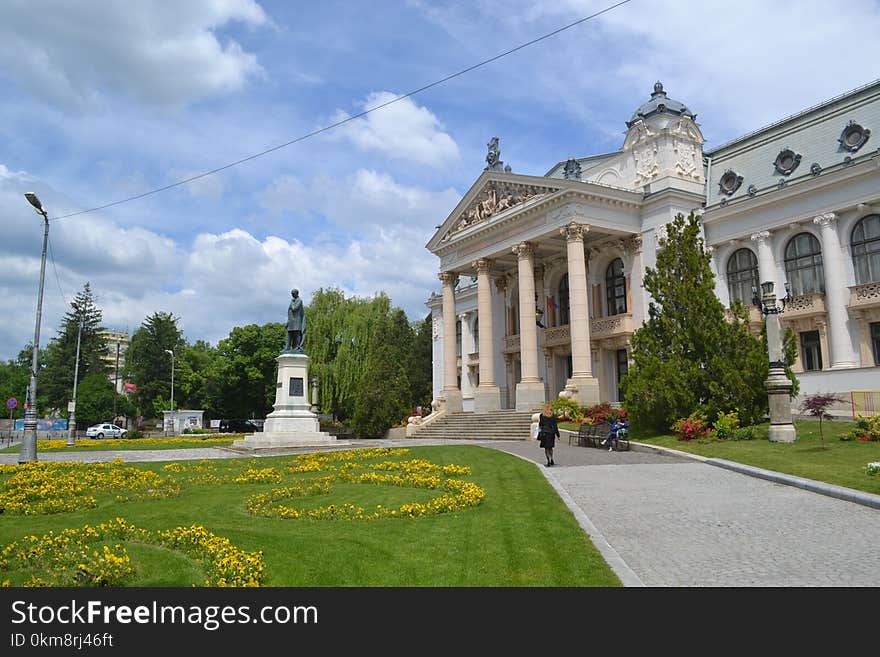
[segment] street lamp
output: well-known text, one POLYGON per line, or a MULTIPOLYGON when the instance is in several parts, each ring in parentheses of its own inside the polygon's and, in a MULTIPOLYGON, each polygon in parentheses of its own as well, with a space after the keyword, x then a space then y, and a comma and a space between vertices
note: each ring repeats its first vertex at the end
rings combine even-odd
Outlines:
POLYGON ((174 354, 173 350, 166 349, 164 352, 171 355, 171 411, 172 433, 173 435, 175 428, 174 398, 174 354))
POLYGON ((73 390, 73 397, 70 410, 70 414, 68 430, 67 445, 71 446, 75 445, 75 438, 74 434, 75 430, 77 394, 78 371, 80 351, 81 334, 83 327, 83 319, 79 318, 76 353, 75 368, 73 390))
POLYGON ((782 308, 777 307, 773 281, 767 281, 761 284, 762 294, 759 305, 765 318, 769 359, 769 375, 766 384, 768 392, 770 423, 768 435, 770 441, 775 442, 791 443, 797 440, 796 430, 792 422, 790 396, 792 384, 784 372, 782 337, 781 325, 779 315, 791 301, 790 286, 786 283, 786 295, 782 300, 782 308))
POLYGON ((18 461, 20 463, 37 461, 36 447, 37 439, 36 379, 41 317, 49 226, 48 215, 35 193, 29 192, 24 195, 36 212, 43 217, 44 225, 41 266, 36 313, 34 339, 32 347, 32 359, 27 408, 25 414, 22 446, 18 461))

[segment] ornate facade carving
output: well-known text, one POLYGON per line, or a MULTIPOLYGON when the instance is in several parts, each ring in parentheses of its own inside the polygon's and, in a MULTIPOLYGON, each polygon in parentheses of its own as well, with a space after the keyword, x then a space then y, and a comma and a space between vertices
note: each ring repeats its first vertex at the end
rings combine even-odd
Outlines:
POLYGON ((647 144, 644 148, 634 149, 634 155, 636 167, 636 184, 643 184, 648 182, 658 175, 659 171, 659 164, 657 158, 658 148, 655 142, 651 144, 647 144))
POLYGON ((589 231, 589 226, 583 224, 579 224, 575 222, 572 222, 560 229, 560 234, 564 236, 567 242, 574 241, 583 241, 589 231))
POLYGON ((458 274, 454 272, 440 272, 438 275, 439 280, 445 285, 449 285, 454 286, 458 281, 458 274))
POLYGON ((482 191, 461 215, 458 221, 441 241, 446 241, 454 234, 461 230, 484 221, 494 215, 526 202, 545 195, 556 190, 548 187, 540 187, 497 181, 489 181, 482 191))
POLYGON ((507 288, 507 280, 506 276, 499 276, 494 278, 495 285, 498 292, 504 292, 507 288))
POLYGON ((769 231, 761 231, 751 234, 750 237, 751 241, 755 242, 756 244, 760 244, 770 238, 771 234, 769 231))
POLYGON ((621 241, 622 249, 627 256, 631 256, 641 252, 642 244, 642 239, 641 235, 633 235, 622 240, 621 241))
POLYGON ((824 213, 817 216, 813 219, 813 223, 823 227, 830 225, 837 221, 837 215, 832 212, 824 213))
POLYGON ((434 316, 432 320, 432 340, 437 342, 440 338, 440 334, 442 321, 439 316, 434 316))
POLYGON ((489 274, 494 262, 493 260, 486 258, 482 258, 473 262, 472 265, 473 269, 479 274, 489 274))
POLYGON ((572 158, 566 161, 563 172, 564 178, 568 180, 580 180, 582 173, 580 164, 576 159, 572 158))
POLYGON ((524 241, 512 247, 511 252, 516 255, 518 259, 522 260, 534 256, 534 249, 533 245, 529 242, 524 241))
POLYGON ((673 141, 673 148, 677 156, 675 164, 676 172, 681 176, 698 180, 702 178, 702 164, 698 168, 697 155, 697 148, 693 142, 680 140, 677 139, 673 141))

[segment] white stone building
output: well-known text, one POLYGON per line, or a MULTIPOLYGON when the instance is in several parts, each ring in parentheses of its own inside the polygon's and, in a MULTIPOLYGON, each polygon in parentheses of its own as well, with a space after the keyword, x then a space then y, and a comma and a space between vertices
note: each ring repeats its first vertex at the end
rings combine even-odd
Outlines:
POLYGON ((880 390, 880 133, 880 79, 706 152, 695 116, 685 105, 669 98, 660 83, 626 123, 628 129, 621 150, 557 163, 543 176, 519 175, 502 165, 497 138, 489 143, 488 165, 426 246, 440 259, 441 293, 432 293, 434 396, 447 411, 533 410, 566 390, 583 405, 619 400, 618 382, 628 366, 631 334, 646 318, 649 298, 642 285, 644 270, 655 265, 659 239, 675 214, 700 213, 717 280, 716 294, 726 306, 737 297, 749 306, 754 328, 760 330, 762 315, 753 302, 753 288, 772 280, 780 298, 789 288, 791 297, 779 319, 798 334, 800 393, 880 390))

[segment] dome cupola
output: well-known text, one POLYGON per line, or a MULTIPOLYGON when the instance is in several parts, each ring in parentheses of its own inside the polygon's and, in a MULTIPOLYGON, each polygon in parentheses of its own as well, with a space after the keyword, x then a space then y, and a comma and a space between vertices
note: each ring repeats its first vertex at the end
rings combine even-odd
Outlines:
POLYGON ((629 129, 637 121, 654 115, 667 113, 673 115, 686 116, 693 120, 697 116, 689 111, 685 105, 675 100, 668 98, 661 82, 657 81, 654 86, 654 90, 649 100, 640 106, 626 124, 629 129))

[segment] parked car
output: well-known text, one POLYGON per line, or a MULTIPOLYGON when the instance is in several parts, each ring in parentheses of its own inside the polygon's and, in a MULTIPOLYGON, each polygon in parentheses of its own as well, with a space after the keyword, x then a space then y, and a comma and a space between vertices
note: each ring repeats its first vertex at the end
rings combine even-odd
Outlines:
POLYGON ((220 421, 219 428, 219 433, 253 433, 262 431, 262 426, 257 425, 254 421, 242 419, 227 419, 220 421))
POLYGON ((86 436, 93 439, 112 438, 121 438, 125 437, 127 430, 110 423, 103 423, 101 424, 93 425, 86 430, 86 436))

